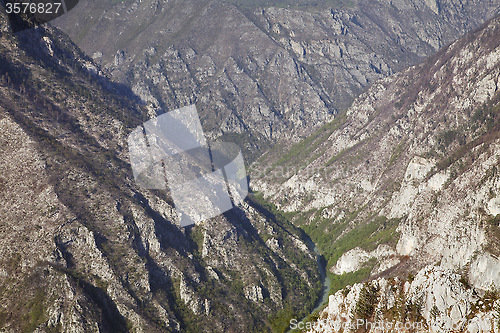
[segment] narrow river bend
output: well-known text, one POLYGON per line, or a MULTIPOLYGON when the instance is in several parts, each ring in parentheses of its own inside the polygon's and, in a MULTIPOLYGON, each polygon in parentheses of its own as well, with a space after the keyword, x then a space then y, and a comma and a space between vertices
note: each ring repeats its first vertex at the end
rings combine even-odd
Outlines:
POLYGON ((321 308, 324 304, 328 302, 330 289, 331 280, 326 273, 326 267, 327 263, 322 256, 319 249, 316 244, 311 242, 311 247, 314 246, 314 251, 316 255, 316 259, 321 278, 322 288, 321 295, 318 299, 316 303, 316 307, 310 312, 313 313, 321 308))
MULTIPOLYGON (((315 308, 311 312, 311 314, 320 309, 321 309, 324 304, 328 303, 329 298, 330 286, 331 282, 330 278, 326 275, 326 267, 327 263, 322 256, 319 248, 313 242, 309 237, 307 241, 309 248, 313 248, 314 252, 316 255, 316 259, 321 279, 322 286, 321 295, 317 300, 315 304, 315 308)), ((293 331, 290 328, 288 331, 289 332, 293 331)), ((303 320, 304 318, 300 319, 303 320)), ((296 319, 299 320, 299 318, 296 319)))

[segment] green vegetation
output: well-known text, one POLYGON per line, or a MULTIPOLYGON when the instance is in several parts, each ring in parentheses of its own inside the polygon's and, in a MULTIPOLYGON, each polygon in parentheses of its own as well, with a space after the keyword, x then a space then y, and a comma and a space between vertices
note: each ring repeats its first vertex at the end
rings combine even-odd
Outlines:
POLYGON ((408 320, 411 322, 419 322, 424 320, 423 316, 422 315, 422 310, 424 301, 423 300, 423 296, 420 297, 420 298, 414 301, 410 300, 406 300, 404 309, 405 309, 403 317, 403 320, 408 320))
MULTIPOLYGON (((342 254, 356 247, 360 247, 368 251, 372 251, 380 244, 385 244, 394 245, 398 238, 398 234, 396 229, 400 222, 400 219, 388 219, 382 216, 373 216, 368 223, 357 227, 338 238, 345 230, 348 226, 350 221, 354 220, 358 216, 359 210, 348 215, 344 220, 339 223, 333 224, 331 220, 324 220, 317 218, 310 224, 306 223, 315 212, 314 211, 301 214, 300 218, 294 222, 306 232, 322 251, 322 253, 328 262, 327 267, 331 267, 335 264, 342 254)), ((341 275, 328 274, 331 281, 330 290, 330 294, 332 294, 348 285, 362 281, 368 277, 376 263, 374 259, 370 259, 362 268, 355 272, 345 273, 341 275)), ((273 204, 265 203, 266 207, 279 219, 287 221, 292 218, 293 213, 281 213, 273 204)), ((287 316, 293 316, 288 318, 290 319, 297 314, 292 311, 284 311, 275 319, 279 322, 284 323, 287 316)), ((261 196, 254 196, 258 200, 262 200, 261 196)))
POLYGON ((466 289, 471 289, 471 287, 467 278, 465 275, 461 275, 461 279, 460 277, 459 281, 463 286, 466 289))
POLYGON ((358 318, 365 319, 369 319, 373 316, 375 308, 378 302, 378 297, 379 287, 373 283, 365 282, 361 290, 360 294, 355 306, 355 313, 358 318))
POLYGON ((201 250, 203 246, 203 241, 204 237, 201 228, 193 227, 189 228, 186 228, 185 231, 186 237, 191 246, 193 255, 197 258, 197 260, 201 262, 203 260, 201 250))
POLYGON ((498 328, 500 328, 500 305, 496 307, 494 316, 497 321, 496 323, 498 328))
POLYGON ((362 281, 369 277, 372 270, 374 266, 374 260, 372 259, 369 263, 357 271, 353 272, 346 273, 339 275, 331 274, 330 277, 331 282, 329 295, 335 294, 338 290, 342 290, 344 288, 348 285, 351 285, 362 281))
POLYGON ((434 321, 440 313, 440 312, 437 306, 435 305, 431 308, 430 313, 431 317, 434 321))
POLYGON ((39 325, 45 321, 45 315, 44 317, 45 308, 44 304, 45 296, 45 292, 40 290, 36 292, 34 297, 26 306, 27 314, 23 318, 24 325, 22 331, 27 333, 29 332, 33 332, 39 325))
MULTIPOLYGON (((339 115, 331 122, 324 125, 311 135, 292 146, 275 164, 274 167, 279 166, 289 165, 297 166, 297 169, 306 165, 325 152, 327 148, 325 147, 313 156, 311 156, 328 138, 329 136, 343 124, 344 124, 347 118, 344 113, 343 115, 339 115)), ((283 147, 278 146, 272 149, 273 152, 278 152, 282 153, 283 147)))
POLYGON ((62 331, 62 324, 60 322, 56 324, 58 325, 52 325, 47 327, 46 330, 47 333, 61 333, 62 331))
POLYGON ((276 333, 283 333, 288 331, 290 326, 290 320, 300 318, 303 316, 294 311, 290 308, 286 308, 281 310, 275 315, 270 316, 269 319, 272 327, 272 331, 276 333))
POLYGON ((484 103, 482 106, 477 109, 471 119, 471 130, 474 131, 478 129, 481 125, 485 125, 487 130, 491 130, 494 126, 498 119, 498 113, 500 108, 499 106, 493 107, 498 101, 496 99, 500 98, 497 96, 495 100, 490 100, 488 103, 484 103))
MULTIPOLYGON (((322 286, 318 276, 316 262, 311 260, 304 252, 298 251, 287 236, 288 233, 306 242, 306 236, 305 232, 291 223, 287 215, 278 210, 275 205, 264 200, 261 195, 254 195, 247 199, 249 204, 272 220, 276 225, 275 229, 282 244, 282 250, 287 258, 293 258, 293 262, 302 270, 307 272, 310 281, 315 281, 315 285, 312 288, 307 285, 306 281, 287 265, 283 265, 278 271, 274 272, 278 277, 284 286, 283 293, 284 298, 283 303, 283 309, 276 313, 270 315, 268 319, 273 332, 284 332, 288 331, 291 319, 295 319, 302 318, 309 314, 314 307, 316 300, 320 295, 322 286)), ((272 253, 268 253, 267 256, 273 256, 275 260, 281 260, 272 253)), ((260 248, 254 247, 253 252, 260 248)))
MULTIPOLYGON (((394 306, 390 308, 383 310, 383 317, 388 321, 392 321, 396 320, 402 322, 418 322, 425 321, 421 313, 423 305, 423 295, 417 299, 407 298, 404 292, 404 285, 406 282, 404 279, 397 283, 393 280, 389 279, 392 285, 391 289, 395 292, 398 291, 395 301, 394 306)), ((436 308, 434 311, 438 310, 436 308)))
MULTIPOLYGON (((348 225, 357 215, 359 211, 353 213, 340 223, 332 224, 330 220, 316 221, 308 225, 302 225, 303 228, 318 246, 322 249, 322 253, 328 262, 327 268, 333 267, 342 254, 356 247, 359 247, 367 251, 372 251, 380 244, 385 244, 394 245, 398 238, 398 234, 396 229, 401 219, 388 219, 382 216, 376 216, 366 224, 357 227, 338 238, 344 232, 348 225)), ((368 277, 375 264, 375 261, 369 261, 358 271, 340 275, 330 274, 329 276, 331 280, 330 295, 350 284, 360 282, 368 277)))
POLYGON ((307 235, 304 231, 291 223, 289 218, 291 214, 284 213, 278 209, 275 205, 269 202, 264 199, 262 194, 259 193, 248 197, 249 204, 257 205, 266 210, 268 213, 266 217, 271 218, 279 226, 286 230, 287 230, 300 239, 302 239, 307 235))
POLYGON ((461 146, 465 145, 466 141, 466 139, 465 135, 462 131, 454 130, 449 130, 440 134, 437 139, 438 149, 442 151, 443 152, 445 152, 448 147, 456 140, 457 140, 460 146, 461 146))
POLYGON ((325 227, 330 223, 327 219, 320 224, 313 223, 303 226, 304 229, 322 250, 323 253, 328 260, 328 267, 333 266, 342 254, 356 247, 360 247, 368 251, 374 250, 380 244, 388 243, 393 245, 397 238, 396 229, 401 219, 388 219, 382 216, 376 216, 371 221, 364 225, 359 226, 350 231, 338 240, 332 241, 336 238, 335 234, 340 235, 345 229, 349 221, 353 219, 356 214, 355 214, 342 223, 333 225, 329 232, 324 232, 325 227))
POLYGON ((16 253, 12 255, 12 256, 8 261, 6 267, 8 271, 9 274, 15 273, 19 269, 19 265, 21 262, 22 258, 20 253, 16 253))

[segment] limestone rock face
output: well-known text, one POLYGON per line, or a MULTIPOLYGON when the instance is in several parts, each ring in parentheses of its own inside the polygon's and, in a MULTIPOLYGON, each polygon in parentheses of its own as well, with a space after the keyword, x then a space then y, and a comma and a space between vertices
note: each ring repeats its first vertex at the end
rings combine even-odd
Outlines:
MULTIPOLYGON (((289 153, 279 155, 272 150, 256 162, 252 185, 286 212, 308 212, 316 217, 313 223, 331 222, 333 226, 346 224, 340 238, 377 216, 400 221, 397 228, 398 240, 393 245, 398 257, 410 256, 418 267, 439 262, 442 268, 483 270, 489 278, 473 279, 481 289, 488 283, 500 284, 497 273, 498 239, 491 238, 497 227, 497 191, 499 179, 497 171, 500 142, 496 136, 496 117, 489 126, 485 122, 487 110, 497 108, 500 71, 499 45, 492 37, 499 29, 498 17, 483 28, 454 42, 422 65, 410 68, 389 78, 378 81, 349 108, 342 120, 333 121, 331 127, 314 136, 308 147, 298 148, 292 147, 289 153), (272 165, 279 160, 278 167, 262 169, 264 165, 272 165), (489 251, 493 257, 477 256, 484 251, 489 251), (293 150, 302 148, 302 155, 293 150), (491 268, 486 272, 486 261, 491 268), (293 170, 289 174, 282 170, 293 170)), ((372 255, 360 249, 350 250, 332 266, 334 271, 340 273, 359 269, 372 255)))
MULTIPOLYGON (((457 280, 472 288, 472 295, 481 295, 491 289, 500 287, 500 235, 498 215, 498 204, 500 140, 498 135, 500 120, 500 72, 499 41, 495 36, 500 33, 500 18, 496 17, 481 28, 453 42, 423 63, 376 82, 363 94, 357 98, 346 113, 307 139, 294 145, 285 154, 273 148, 254 164, 252 187, 291 215, 296 214, 295 221, 314 233, 327 248, 328 269, 335 274, 372 271, 363 278, 378 279, 416 274, 420 279, 407 284, 404 290, 408 297, 423 297, 427 305, 423 312, 428 324, 437 325, 435 331, 442 331, 449 323, 443 318, 451 318, 456 325, 467 326, 466 331, 493 331, 493 313, 489 304, 485 313, 478 313, 472 296, 459 290, 456 283, 446 282, 450 275, 438 272, 461 272, 457 280), (381 259, 372 251, 382 244, 387 244, 391 254, 381 259), (439 302, 431 303, 429 294, 418 294, 415 286, 432 291, 439 302), (436 320, 427 318, 431 312, 437 316, 436 320), (447 313, 441 320, 437 313, 447 313), (473 319, 469 322, 462 321, 468 316, 473 319), (331 235, 331 244, 325 241, 331 235), (484 327, 476 330, 476 324, 484 327)), ((349 319, 351 314, 348 310, 361 287, 357 286, 348 298, 337 296, 333 302, 349 319)), ((383 303, 393 304, 390 294, 383 303)))
POLYGON ((254 285, 249 285, 244 288, 245 297, 250 300, 254 302, 263 302, 262 289, 260 286, 254 285))
POLYGON ((485 290, 493 285, 498 286, 500 283, 500 260, 488 253, 483 253, 476 258, 471 264, 471 266, 469 274, 469 278, 473 284, 480 288, 485 290))
POLYGON ((331 267, 331 272, 338 275, 345 273, 353 272, 359 270, 362 266, 362 264, 373 258, 382 263, 378 270, 373 273, 382 272, 399 263, 399 259, 396 256, 396 252, 388 246, 384 244, 385 245, 379 245, 373 252, 368 252, 358 247, 355 248, 346 252, 340 257, 335 266, 331 267))
POLYGON ((181 300, 191 309, 195 315, 198 315, 206 312, 205 305, 199 297, 195 293, 192 287, 188 286, 184 278, 181 278, 180 287, 179 286, 181 300))

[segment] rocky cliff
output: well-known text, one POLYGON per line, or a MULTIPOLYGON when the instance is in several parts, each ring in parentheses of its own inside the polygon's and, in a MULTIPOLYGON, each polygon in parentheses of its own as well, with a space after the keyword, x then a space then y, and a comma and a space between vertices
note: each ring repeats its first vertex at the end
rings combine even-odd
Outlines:
POLYGON ((330 297, 328 306, 320 315, 317 321, 311 324, 310 333, 323 332, 372 331, 383 332, 485 332, 495 333, 500 332, 500 304, 499 293, 491 290, 479 296, 463 279, 460 275, 451 271, 434 266, 428 266, 423 269, 410 281, 403 281, 396 278, 380 278, 364 284, 357 284, 350 286, 330 297))
POLYGON ((112 82, 58 29, 39 27, 16 34, 9 33, 5 14, 0 14, 0 332, 236 332, 272 331, 283 312, 305 313, 313 307, 319 287, 319 275, 313 253, 306 245, 303 233, 284 219, 274 215, 260 201, 248 200, 223 215, 190 228, 180 228, 171 197, 165 191, 145 190, 135 184, 128 157, 127 136, 134 128, 149 118, 147 109, 122 96, 128 88, 112 82))
MULTIPOLYGON (((455 295, 454 299, 463 305, 453 310, 451 302, 433 303, 430 298, 448 297, 447 287, 460 294, 452 284, 446 284, 433 296, 428 293, 438 287, 443 280, 429 278, 429 274, 458 274, 453 280, 460 279, 479 296, 491 291, 492 305, 499 296, 494 290, 500 287, 500 232, 498 218, 499 165, 500 69, 500 18, 497 17, 479 29, 455 41, 422 64, 376 82, 352 104, 346 113, 305 140, 295 145, 285 154, 273 148, 254 164, 252 185, 284 211, 293 216, 295 223, 303 227, 319 245, 327 259, 335 291, 348 284, 372 277, 382 284, 395 277, 406 280, 409 273, 418 276, 404 291, 407 298, 419 289, 426 303, 417 309, 430 326, 440 320, 438 315, 429 322, 430 311, 436 304, 439 313, 461 320, 468 316, 490 323, 494 312, 476 311, 472 305, 480 298, 455 295)), ((346 296, 339 292, 330 298, 330 303, 343 303, 346 310, 356 305, 355 296, 349 292, 352 305, 344 303, 346 296)), ((335 316, 335 311, 326 309, 322 316, 335 316)), ((381 288, 375 295, 382 298, 385 288, 381 288)), ((380 318, 390 318, 385 311, 380 318)), ((490 332, 491 325, 481 331, 490 332)))
POLYGON ((190 0, 102 1, 82 0, 76 9, 59 19, 57 26, 61 28, 116 81, 132 86, 134 92, 149 106, 152 114, 168 111, 180 106, 196 103, 201 114, 204 128, 215 139, 225 135, 247 147, 247 158, 252 159, 278 141, 292 140, 309 135, 315 129, 332 120, 337 113, 346 109, 365 88, 377 80, 417 63, 491 17, 498 11, 500 3, 496 0, 480 1, 433 1, 415 0, 393 1, 327 1, 324 6, 310 7, 285 7, 253 7, 252 2, 242 1, 235 4, 217 1, 190 0))

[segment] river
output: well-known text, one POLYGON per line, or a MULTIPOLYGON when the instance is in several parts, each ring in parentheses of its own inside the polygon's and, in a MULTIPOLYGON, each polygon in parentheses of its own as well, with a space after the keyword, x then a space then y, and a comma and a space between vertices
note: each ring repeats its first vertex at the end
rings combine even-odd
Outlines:
POLYGON ((331 282, 330 278, 326 275, 326 266, 327 262, 326 261, 321 254, 319 249, 315 243, 309 244, 314 246, 314 251, 316 255, 316 259, 321 278, 322 288, 321 295, 318 299, 316 303, 316 307, 310 312, 313 313, 321 308, 324 304, 328 302, 331 282))
MULTIPOLYGON (((309 237, 307 240, 308 247, 313 249, 316 255, 316 260, 321 279, 322 286, 321 295, 317 300, 314 308, 311 312, 311 314, 318 310, 320 310, 324 304, 328 303, 331 282, 330 278, 326 275, 326 268, 327 262, 323 257, 319 248, 313 242, 309 237)), ((292 332, 291 328, 287 333, 292 332)))

